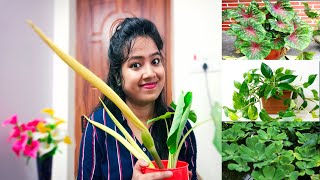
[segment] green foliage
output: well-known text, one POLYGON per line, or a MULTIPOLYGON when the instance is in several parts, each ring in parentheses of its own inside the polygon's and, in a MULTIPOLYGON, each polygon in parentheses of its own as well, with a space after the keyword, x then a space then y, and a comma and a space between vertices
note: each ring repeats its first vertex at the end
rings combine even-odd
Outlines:
MULTIPOLYGON (((300 19, 297 13, 293 9, 289 0, 279 0, 275 3, 272 3, 268 0, 263 0, 265 6, 259 7, 258 3, 253 0, 247 8, 244 4, 239 4, 238 7, 225 10, 222 13, 224 21, 231 19, 237 23, 231 25, 226 34, 237 37, 235 44, 236 48, 249 59, 263 59, 269 54, 272 49, 278 49, 287 48, 285 49, 293 48, 302 51, 310 44, 312 35, 312 27, 300 19)), ((302 56, 309 58, 312 56, 302 56)))
POLYGON ((319 98, 318 91, 314 89, 311 90, 313 97, 306 97, 305 92, 315 81, 317 77, 317 74, 312 74, 308 76, 308 80, 305 82, 297 82, 298 75, 294 74, 293 70, 282 67, 275 70, 271 69, 267 64, 261 63, 260 69, 252 69, 244 73, 244 79, 242 82, 234 81, 235 90, 232 97, 233 102, 233 106, 232 108, 224 106, 223 109, 225 115, 234 121, 244 118, 251 120, 255 120, 259 118, 263 121, 272 121, 280 119, 289 120, 300 120, 296 117, 296 113, 306 109, 309 104, 314 103, 313 109, 308 111, 314 118, 318 117, 319 103, 319 98), (277 112, 278 117, 271 117, 265 109, 261 108, 261 98, 265 98, 267 101, 270 97, 282 100, 284 104, 289 107, 284 111, 277 112), (292 91, 292 96, 286 99, 282 97, 284 92, 285 91, 292 91))
POLYGON ((224 122, 222 125, 222 142, 222 159, 224 166, 228 168, 222 171, 228 171, 247 172, 256 180, 276 180, 287 179, 294 180, 302 176, 314 176, 319 173, 320 163, 320 122, 280 122, 276 121, 270 122, 224 122))
POLYGON ((309 18, 317 20, 317 25, 313 32, 313 36, 318 35, 320 34, 320 11, 316 12, 318 11, 312 11, 309 6, 307 2, 306 4, 304 1, 303 5, 304 3, 304 11, 305 13, 309 18))

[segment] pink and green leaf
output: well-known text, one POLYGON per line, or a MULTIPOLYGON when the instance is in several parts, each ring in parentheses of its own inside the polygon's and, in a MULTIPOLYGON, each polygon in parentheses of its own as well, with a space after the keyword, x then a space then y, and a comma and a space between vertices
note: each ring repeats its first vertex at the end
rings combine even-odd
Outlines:
POLYGON ((255 60, 263 59, 270 53, 271 49, 271 45, 269 41, 263 41, 260 43, 259 44, 255 42, 250 42, 244 41, 240 49, 241 53, 243 53, 248 59, 255 60))
POLYGON ((272 3, 268 0, 263 0, 266 6, 266 8, 270 13, 270 14, 278 19, 290 21, 294 16, 295 14, 289 0, 279 0, 275 3, 274 4, 272 3))
POLYGON ((271 28, 277 31, 285 33, 292 33, 294 30, 294 25, 290 22, 283 20, 270 19, 268 20, 271 26, 271 28))
POLYGON ((293 32, 293 33, 289 35, 284 39, 286 43, 289 47, 297 49, 301 51, 302 51, 310 44, 312 35, 312 29, 306 26, 302 26, 304 27, 300 27, 293 32))
POLYGON ((257 23, 253 20, 248 20, 250 21, 245 22, 241 25, 237 24, 232 24, 231 27, 232 31, 240 38, 243 40, 248 41, 261 42, 265 37, 266 32, 264 28, 261 24, 257 23))

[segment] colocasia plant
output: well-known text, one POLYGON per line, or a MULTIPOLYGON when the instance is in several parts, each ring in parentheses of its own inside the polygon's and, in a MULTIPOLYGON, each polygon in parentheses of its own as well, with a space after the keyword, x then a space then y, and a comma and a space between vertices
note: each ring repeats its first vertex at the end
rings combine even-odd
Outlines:
POLYGON ((256 180, 279 180, 284 179, 288 180, 313 179, 319 177, 320 161, 320 122, 280 122, 275 122, 227 122, 223 123, 222 140, 223 177, 227 180, 232 179, 240 179, 241 177, 250 176, 256 180))
POLYGON ((241 118, 256 120, 259 116, 262 121, 269 121, 281 119, 299 120, 297 117, 297 113, 306 111, 311 114, 313 118, 319 117, 319 100, 318 91, 315 89, 309 89, 309 86, 313 84, 318 74, 312 74, 308 76, 308 80, 305 82, 299 82, 295 81, 299 75, 294 74, 294 71, 290 69, 285 69, 283 66, 273 71, 266 63, 261 63, 260 69, 251 69, 243 74, 244 79, 242 82, 234 81, 235 90, 233 94, 233 106, 232 108, 225 106, 223 108, 226 116, 233 120, 237 120, 241 118), (261 105, 262 98, 268 99, 272 97, 278 99, 282 99, 283 91, 291 91, 292 93, 291 97, 287 99, 284 99, 283 103, 288 106, 287 110, 278 112, 278 117, 274 118, 270 117, 266 110, 261 105), (306 91, 313 95, 306 95, 306 91), (310 105, 313 108, 310 110, 310 105))
POLYGON ((298 59, 305 58, 312 59, 312 53, 308 52, 302 52, 310 44, 312 35, 312 27, 300 19, 296 12, 294 12, 289 0, 279 0, 275 3, 272 3, 268 0, 263 0, 264 6, 260 7, 258 3, 253 0, 248 7, 243 4, 239 4, 237 8, 228 9, 223 11, 223 21, 231 19, 236 23, 231 24, 227 33, 232 36, 236 36, 237 38, 234 44, 235 48, 237 49, 249 59, 264 59, 273 50, 287 49, 292 48, 301 51, 300 55, 298 55, 298 59))

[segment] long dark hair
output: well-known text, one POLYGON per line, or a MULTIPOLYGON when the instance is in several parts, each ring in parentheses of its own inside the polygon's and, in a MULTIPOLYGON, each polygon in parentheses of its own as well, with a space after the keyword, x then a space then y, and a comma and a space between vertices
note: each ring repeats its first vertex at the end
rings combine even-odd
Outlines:
MULTIPOLYGON (((154 23, 146 19, 142 18, 125 18, 117 27, 112 37, 111 37, 108 51, 109 67, 109 71, 106 83, 121 97, 121 99, 125 101, 126 95, 123 90, 121 85, 118 85, 122 77, 121 68, 122 64, 128 59, 134 40, 138 37, 147 37, 153 40, 157 47, 162 57, 163 43, 162 39, 154 23)), ((168 149, 166 145, 166 141, 167 137, 166 128, 164 121, 157 121, 152 126, 151 134, 155 142, 156 148, 159 154, 162 159, 168 159, 168 149)), ((167 111, 166 101, 162 90, 159 96, 155 101, 154 111, 155 116, 159 116, 163 114, 167 111)), ((121 113, 118 107, 109 99, 103 95, 102 100, 113 114, 117 114, 121 113)), ((102 103, 99 103, 95 110, 102 107, 102 103)), ((169 121, 169 126, 171 124, 169 121)))

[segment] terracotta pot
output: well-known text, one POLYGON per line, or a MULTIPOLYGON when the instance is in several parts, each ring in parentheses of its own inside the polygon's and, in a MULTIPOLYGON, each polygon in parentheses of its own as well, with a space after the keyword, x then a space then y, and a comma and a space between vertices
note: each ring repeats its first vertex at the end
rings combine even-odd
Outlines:
MULTIPOLYGON (((187 163, 183 161, 178 161, 177 164, 176 168, 164 169, 153 168, 145 167, 147 168, 142 168, 142 173, 146 174, 147 173, 157 172, 166 171, 170 171, 174 174, 173 175, 171 178, 167 178, 164 180, 189 180, 189 176, 188 163, 187 163)), ((167 168, 168 160, 162 160, 163 165, 167 168)), ((153 161, 151 162, 157 167, 155 162, 153 161)))
POLYGON ((284 99, 288 99, 292 97, 291 96, 292 92, 290 91, 283 91, 283 96, 280 97, 283 99, 278 99, 271 97, 268 99, 262 98, 262 104, 263 108, 267 111, 268 114, 276 114, 280 111, 284 111, 285 110, 289 107, 288 105, 284 105, 284 99))
POLYGON ((284 48, 282 48, 278 50, 275 50, 273 48, 267 57, 265 57, 265 60, 278 60, 284 55, 285 55, 287 50, 285 49, 287 48, 282 47, 284 48))

